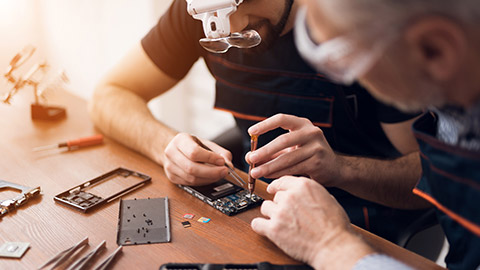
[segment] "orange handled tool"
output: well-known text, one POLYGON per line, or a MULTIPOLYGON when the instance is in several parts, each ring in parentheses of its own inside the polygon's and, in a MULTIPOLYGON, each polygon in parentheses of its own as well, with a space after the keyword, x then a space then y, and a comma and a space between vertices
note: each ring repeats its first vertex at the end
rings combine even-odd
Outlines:
POLYGON ((34 148, 33 151, 40 151, 50 149, 67 147, 69 151, 70 150, 82 147, 91 146, 101 144, 103 143, 103 135, 99 134, 100 135, 95 135, 87 137, 85 137, 56 144, 52 145, 43 146, 34 148))

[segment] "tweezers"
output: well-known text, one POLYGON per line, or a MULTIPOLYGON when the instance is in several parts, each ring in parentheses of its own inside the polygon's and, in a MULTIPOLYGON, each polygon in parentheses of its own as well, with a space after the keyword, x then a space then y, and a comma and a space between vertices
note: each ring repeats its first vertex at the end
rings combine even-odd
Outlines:
POLYGON ((117 255, 122 249, 122 246, 119 246, 115 251, 102 262, 97 266, 93 269, 96 270, 104 270, 108 268, 108 267, 112 262, 117 255))
MULTIPOLYGON (((246 184, 246 183, 236 172, 232 167, 225 162, 224 165, 225 166, 229 169, 229 174, 233 177, 236 182, 242 186, 245 186, 246 184)), ((192 135, 191 134, 192 139, 201 147, 209 151, 214 152, 214 151, 200 141, 196 136, 192 135)))
POLYGON ((83 257, 74 262, 67 270, 83 270, 88 268, 93 258, 104 249, 105 249, 106 245, 106 241, 104 239, 96 248, 87 254, 83 257))
POLYGON ((60 252, 53 257, 48 261, 38 268, 38 269, 42 269, 51 264, 54 263, 50 269, 54 269, 65 261, 69 259, 76 251, 85 246, 88 244, 88 237, 85 237, 85 238, 73 246, 65 250, 60 252))

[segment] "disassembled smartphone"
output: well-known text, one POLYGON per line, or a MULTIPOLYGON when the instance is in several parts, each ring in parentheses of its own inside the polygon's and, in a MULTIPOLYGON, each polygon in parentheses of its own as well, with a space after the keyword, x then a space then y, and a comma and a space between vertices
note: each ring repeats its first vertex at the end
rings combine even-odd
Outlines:
POLYGON ((254 194, 250 197, 249 191, 246 190, 224 179, 223 179, 212 184, 201 186, 192 186, 178 185, 179 187, 223 213, 229 216, 231 216, 259 205, 263 202, 262 198, 254 194))
POLYGON ((151 177, 140 173, 123 168, 118 168, 91 180, 85 182, 59 194, 54 197, 55 201, 77 210, 84 212, 90 211, 94 208, 106 203, 110 202, 130 192, 143 186, 148 182, 151 181, 151 177))

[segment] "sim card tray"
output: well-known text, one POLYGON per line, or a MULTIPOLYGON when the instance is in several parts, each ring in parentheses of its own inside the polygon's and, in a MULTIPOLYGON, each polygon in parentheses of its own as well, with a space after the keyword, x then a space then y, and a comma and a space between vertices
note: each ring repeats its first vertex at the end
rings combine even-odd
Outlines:
POLYGON ((77 210, 84 212, 90 211, 92 209, 104 204, 112 201, 134 190, 143 186, 148 182, 151 181, 151 177, 140 173, 123 168, 118 168, 91 180, 85 182, 59 194, 54 197, 55 201, 77 210), (130 178, 128 177, 133 177, 137 179, 137 181, 129 186, 115 193, 103 197, 87 191, 107 181, 116 179, 116 177, 120 177, 120 180, 130 178))

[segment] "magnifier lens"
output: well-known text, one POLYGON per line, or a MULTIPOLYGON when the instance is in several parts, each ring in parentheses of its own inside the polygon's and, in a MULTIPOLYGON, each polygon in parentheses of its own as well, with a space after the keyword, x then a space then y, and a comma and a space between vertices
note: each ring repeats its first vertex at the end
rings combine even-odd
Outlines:
POLYGON ((228 49, 232 46, 224 39, 226 38, 211 39, 207 38, 203 38, 199 41, 201 45, 201 46, 208 51, 214 53, 224 53, 228 51, 228 49))
POLYGON ((245 48, 251 48, 256 46, 261 43, 261 38, 257 31, 253 30, 247 30, 245 31, 232 33, 231 35, 226 37, 213 39, 203 38, 199 41, 203 48, 210 52, 217 53, 223 53, 227 52, 230 47, 245 48))
POLYGON ((251 48, 256 46, 260 44, 261 42, 261 38, 259 34, 254 30, 248 30, 240 32, 232 33, 230 37, 228 37, 228 42, 233 46, 240 48, 251 48))

